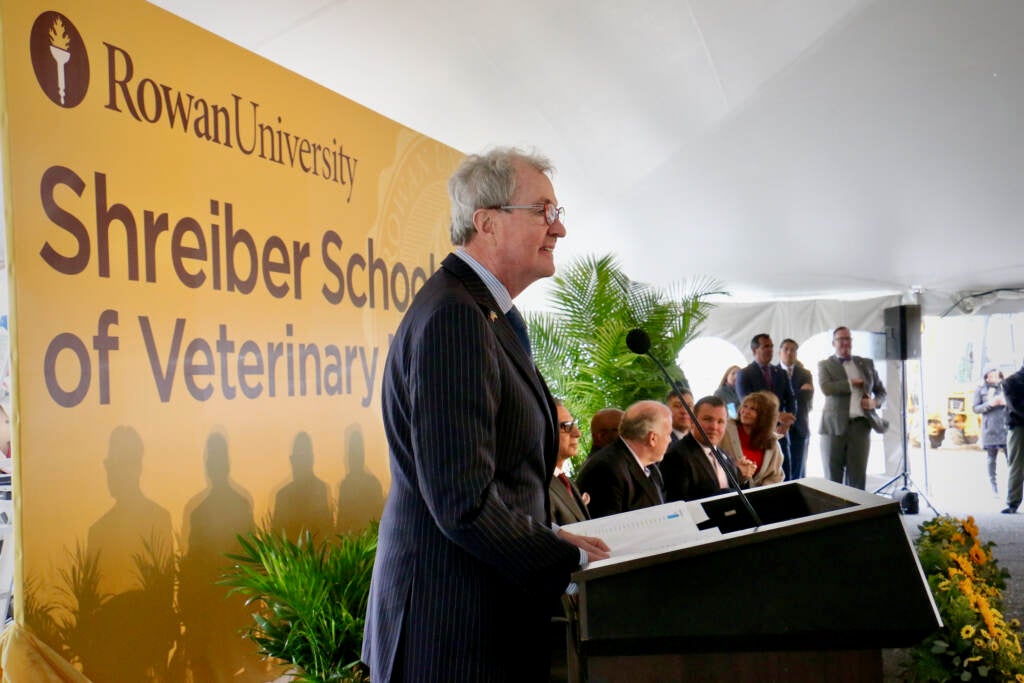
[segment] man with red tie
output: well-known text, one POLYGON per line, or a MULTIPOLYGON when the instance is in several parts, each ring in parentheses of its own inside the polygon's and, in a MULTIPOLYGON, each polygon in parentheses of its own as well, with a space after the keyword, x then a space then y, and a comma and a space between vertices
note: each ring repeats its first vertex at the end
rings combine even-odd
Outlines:
POLYGON ((556 399, 557 423, 559 434, 559 446, 554 473, 549 486, 551 517, 553 522, 560 526, 590 519, 586 504, 587 500, 579 491, 564 471, 565 462, 577 454, 581 433, 577 421, 560 401, 556 399))
POLYGON ((781 436, 780 444, 783 452, 785 471, 789 472, 790 458, 787 436, 790 427, 796 419, 797 399, 786 372, 780 367, 772 364, 774 352, 774 344, 769 334, 760 332, 751 339, 750 347, 755 360, 737 373, 735 387, 738 398, 742 401, 747 395, 757 391, 767 391, 774 394, 780 402, 779 424, 776 432, 781 436))

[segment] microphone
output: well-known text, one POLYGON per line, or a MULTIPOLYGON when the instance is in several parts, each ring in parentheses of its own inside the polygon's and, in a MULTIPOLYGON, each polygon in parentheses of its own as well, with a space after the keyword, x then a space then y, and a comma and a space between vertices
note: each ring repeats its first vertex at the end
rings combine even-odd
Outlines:
POLYGON ((643 355, 648 354, 652 344, 649 336, 643 329, 635 328, 628 332, 626 338, 626 343, 629 350, 638 355, 643 355))
MULTIPOLYGON (((763 524, 762 522, 727 464, 726 457, 717 446, 711 445, 708 436, 698 421, 692 409, 686 402, 681 400, 694 428, 701 434, 704 443, 709 444, 711 451, 718 460, 732 487, 737 494, 755 524, 755 529, 763 524)), ((674 391, 682 398, 683 391, 672 378, 665 367, 650 351, 652 344, 650 337, 645 331, 638 327, 627 332, 626 343, 630 351, 638 355, 646 355, 657 365, 674 391)))

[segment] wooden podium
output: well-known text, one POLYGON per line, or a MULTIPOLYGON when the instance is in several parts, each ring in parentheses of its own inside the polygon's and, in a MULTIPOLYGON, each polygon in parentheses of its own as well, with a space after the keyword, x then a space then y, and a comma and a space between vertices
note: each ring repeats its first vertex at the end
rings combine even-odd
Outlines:
MULTIPOLYGON (((912 646, 942 624, 913 548, 902 525, 897 502, 822 479, 803 479, 749 491, 747 496, 763 522, 757 529, 735 493, 682 504, 695 527, 678 547, 606 561, 576 573, 572 579, 579 587, 574 639, 576 679, 593 683, 608 681, 881 681, 881 648, 912 646)), ((582 523, 611 523, 629 514, 582 523)))

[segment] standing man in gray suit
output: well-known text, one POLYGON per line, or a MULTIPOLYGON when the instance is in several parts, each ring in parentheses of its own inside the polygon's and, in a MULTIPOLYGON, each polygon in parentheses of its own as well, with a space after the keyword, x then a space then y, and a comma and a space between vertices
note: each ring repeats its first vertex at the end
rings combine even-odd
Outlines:
POLYGON ((549 620, 572 572, 590 560, 607 558, 607 546, 598 539, 578 536, 549 527, 548 487, 559 443, 554 402, 532 360, 526 326, 511 300, 534 281, 554 274, 553 249, 566 231, 549 176, 549 161, 508 148, 466 158, 449 181, 452 240, 458 247, 419 291, 393 338, 383 377, 382 412, 390 453, 391 486, 382 517, 369 600, 362 657, 370 668, 372 681, 546 681, 549 667, 549 620))
POLYGON ((871 360, 852 355, 852 336, 848 327, 837 327, 833 334, 834 355, 819 362, 819 383, 826 398, 820 429, 823 462, 826 476, 833 481, 862 489, 866 488, 866 473, 870 444, 869 438, 871 428, 865 413, 881 406, 887 394, 871 360))

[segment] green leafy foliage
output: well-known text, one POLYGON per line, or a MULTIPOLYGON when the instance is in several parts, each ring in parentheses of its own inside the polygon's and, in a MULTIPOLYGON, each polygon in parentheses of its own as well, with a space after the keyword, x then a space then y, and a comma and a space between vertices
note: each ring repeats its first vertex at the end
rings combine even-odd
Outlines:
POLYGON ((240 593, 248 604, 257 608, 253 615, 254 624, 244 635, 256 643, 261 653, 294 665, 300 672, 294 680, 320 683, 368 680, 359 661, 372 570, 377 541, 376 524, 362 533, 318 540, 305 531, 295 543, 278 530, 260 529, 238 537, 242 552, 227 556, 235 563, 219 583, 230 587, 229 594, 240 593))
POLYGON ((685 375, 675 362, 681 349, 696 336, 711 307, 707 297, 722 293, 714 280, 704 279, 663 289, 629 279, 612 255, 580 257, 570 263, 553 278, 554 286, 550 296, 552 313, 531 313, 526 316, 537 365, 553 392, 580 421, 583 432, 578 460, 582 460, 591 442, 587 422, 596 411, 606 407, 624 408, 640 399, 664 399, 669 390, 654 361, 630 352, 625 343, 628 332, 636 327, 647 331, 652 341, 651 353, 666 363, 672 378, 686 387, 685 375))

